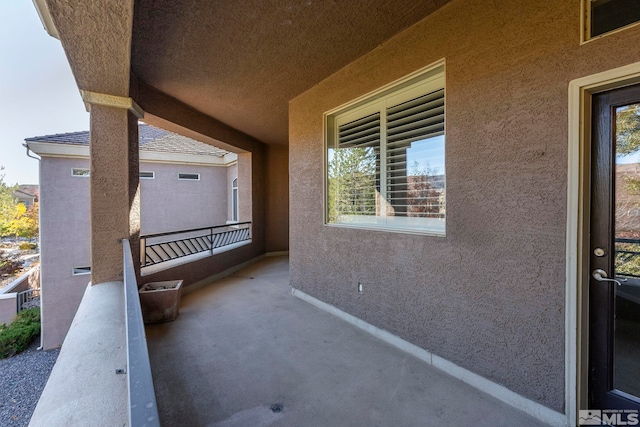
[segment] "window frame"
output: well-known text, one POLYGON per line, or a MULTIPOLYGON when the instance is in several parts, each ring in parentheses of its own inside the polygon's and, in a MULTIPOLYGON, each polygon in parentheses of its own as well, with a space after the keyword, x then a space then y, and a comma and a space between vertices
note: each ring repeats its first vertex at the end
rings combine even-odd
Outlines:
POLYGON ((81 178, 89 178, 90 176, 90 168, 73 167, 72 169, 71 167, 71 175, 72 177, 81 178), (74 173, 77 171, 85 171, 88 173, 84 174, 78 174, 74 173))
POLYGON ((640 25, 640 20, 612 30, 593 36, 591 34, 592 12, 592 0, 582 0, 581 5, 581 44, 587 43, 591 41, 599 39, 603 37, 623 31, 632 27, 640 25))
POLYGON ((148 179, 150 180, 155 179, 155 172, 153 171, 139 171, 139 179, 148 179), (144 176, 141 174, 151 174, 151 176, 144 176))
POLYGON ((84 267, 73 267, 72 270, 72 276, 78 276, 87 275, 91 274, 91 268, 90 266, 86 266, 84 267))
POLYGON ((191 181, 199 181, 201 176, 200 177, 200 173, 179 173, 177 174, 178 180, 191 181), (185 175, 189 175, 196 176, 196 178, 190 178, 180 177, 185 175))
MULTIPOLYGON (((447 228, 446 213, 446 129, 447 125, 446 116, 446 68, 445 59, 438 61, 353 100, 328 111, 323 114, 323 138, 324 142, 323 157, 323 172, 324 176, 323 189, 323 225, 329 227, 360 229, 407 234, 413 234, 440 237, 445 237, 447 228), (444 221, 444 226, 442 230, 401 227, 386 225, 370 224, 338 223, 329 221, 329 181, 328 152, 335 139, 337 133, 338 123, 348 116, 363 117, 370 111, 380 111, 371 105, 378 104, 381 100, 406 99, 402 102, 410 101, 412 95, 421 96, 427 94, 422 87, 432 84, 437 87, 437 81, 441 81, 439 88, 443 89, 445 98, 445 118, 443 135, 445 139, 443 158, 445 183, 443 187, 445 212, 444 221)), ((384 182, 380 177, 380 183, 384 182)))

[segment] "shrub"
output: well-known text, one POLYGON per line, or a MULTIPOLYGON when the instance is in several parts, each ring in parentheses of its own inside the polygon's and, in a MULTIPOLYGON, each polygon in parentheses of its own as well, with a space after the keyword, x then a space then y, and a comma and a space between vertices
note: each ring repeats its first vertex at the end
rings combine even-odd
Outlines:
POLYGON ((26 349, 33 340, 40 332, 40 307, 21 311, 10 325, 0 324, 0 358, 6 358, 14 355, 26 349))
POLYGON ((21 244, 20 242, 19 249, 22 250, 33 250, 37 248, 37 243, 23 242, 21 244))
POLYGON ((13 275, 22 268, 22 262, 14 258, 11 258, 0 256, 0 276, 11 276, 13 275))

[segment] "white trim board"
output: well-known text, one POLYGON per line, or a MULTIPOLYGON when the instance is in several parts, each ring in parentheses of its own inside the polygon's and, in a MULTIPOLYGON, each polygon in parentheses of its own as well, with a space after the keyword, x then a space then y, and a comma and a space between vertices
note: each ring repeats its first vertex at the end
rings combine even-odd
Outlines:
POLYGON ((292 294, 296 297, 334 315, 395 347, 412 355, 441 371, 468 384, 473 387, 552 426, 566 426, 566 419, 564 415, 518 394, 492 381, 470 371, 409 342, 402 339, 384 330, 370 324, 331 305, 317 299, 297 289, 292 288, 292 294))
POLYGON ((109 107, 127 109, 139 119, 144 118, 144 112, 140 106, 130 97, 125 97, 114 95, 83 90, 80 88, 80 93, 85 105, 87 111, 90 112, 91 108, 91 105, 99 105, 109 107))
POLYGON ((588 159, 585 150, 590 128, 590 113, 587 109, 591 94, 640 82, 640 61, 625 66, 576 79, 569 83, 568 92, 568 153, 567 196, 566 249, 565 324, 565 404, 567 425, 576 425, 578 406, 586 402, 586 385, 584 381, 585 366, 583 366, 587 349, 585 322, 585 312, 581 304, 585 297, 582 292, 582 279, 585 273, 583 242, 584 228, 588 226, 585 209, 588 194, 584 194, 589 173, 583 169, 588 159))

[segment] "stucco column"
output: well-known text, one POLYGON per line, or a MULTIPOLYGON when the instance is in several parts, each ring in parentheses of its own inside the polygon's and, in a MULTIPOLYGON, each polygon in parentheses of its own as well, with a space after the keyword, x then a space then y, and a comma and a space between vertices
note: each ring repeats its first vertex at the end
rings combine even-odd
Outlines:
POLYGON ((238 202, 238 218, 239 222, 253 221, 252 184, 252 157, 251 153, 240 153, 238 156, 238 202))
MULTIPOLYGON (((131 239, 133 254, 139 254, 140 208, 139 175, 139 154, 137 117, 127 108, 93 104, 90 108, 90 156, 91 170, 90 174, 91 212, 91 252, 92 284, 123 280, 123 258, 122 239, 131 239)), ((139 260, 134 259, 134 263, 139 277, 139 260)))

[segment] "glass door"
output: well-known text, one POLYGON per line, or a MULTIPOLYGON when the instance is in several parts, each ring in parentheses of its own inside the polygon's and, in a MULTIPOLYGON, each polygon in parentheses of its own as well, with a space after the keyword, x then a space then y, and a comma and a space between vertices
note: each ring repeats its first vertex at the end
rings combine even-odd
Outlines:
POLYGON ((608 421, 618 423, 640 409, 640 86, 636 85, 595 95, 593 101, 591 162, 590 255, 589 312, 589 408, 607 412, 608 421))

